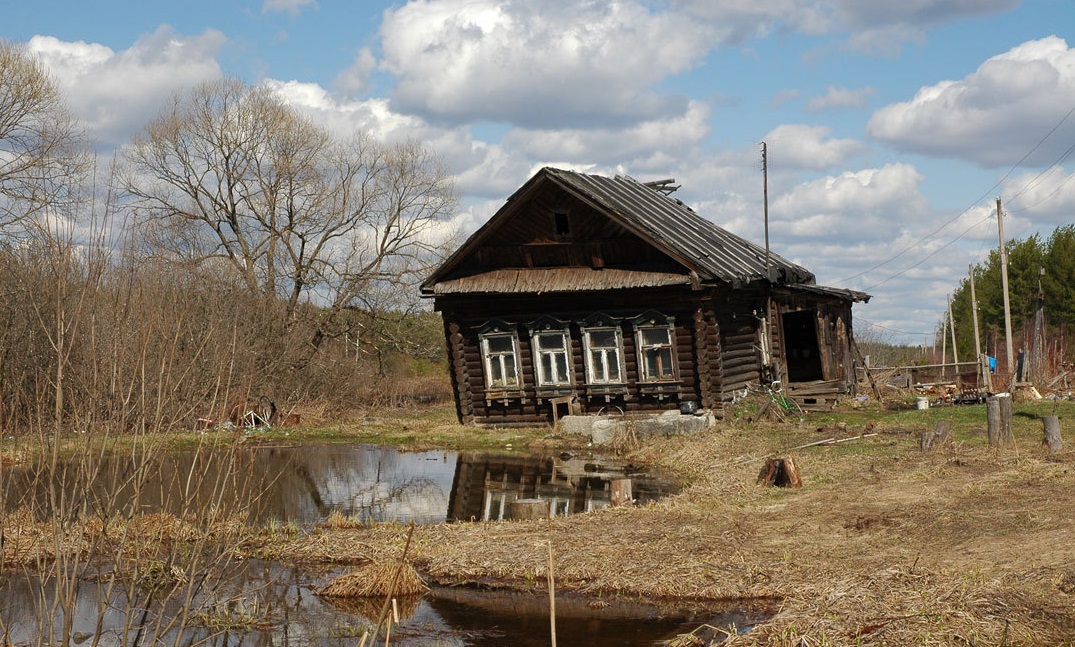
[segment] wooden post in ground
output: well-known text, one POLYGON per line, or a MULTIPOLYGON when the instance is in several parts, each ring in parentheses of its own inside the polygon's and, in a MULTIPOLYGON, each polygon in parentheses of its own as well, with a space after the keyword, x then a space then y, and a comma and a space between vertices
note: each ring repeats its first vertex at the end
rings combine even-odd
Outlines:
POLYGON ((1014 445, 1014 438, 1011 425, 1012 409, 1011 395, 1006 393, 990 396, 987 400, 987 416, 989 445, 996 447, 1009 447, 1014 445))
POLYGON ((622 479, 613 479, 611 482, 611 505, 614 507, 625 505, 630 505, 634 502, 633 493, 632 480, 627 477, 622 479))
POLYGON ((931 451, 935 447, 943 444, 948 439, 952 421, 948 420, 942 420, 938 422, 934 431, 925 431, 920 434, 920 449, 923 451, 931 451))
POLYGON ((1051 453, 1057 453, 1061 451, 1063 447, 1058 415, 1048 415, 1043 417, 1044 433, 1043 445, 1047 446, 1051 453))
POLYGON ((511 503, 511 515, 513 520, 524 520, 547 519, 550 515, 550 505, 549 501, 541 499, 517 499, 511 503))

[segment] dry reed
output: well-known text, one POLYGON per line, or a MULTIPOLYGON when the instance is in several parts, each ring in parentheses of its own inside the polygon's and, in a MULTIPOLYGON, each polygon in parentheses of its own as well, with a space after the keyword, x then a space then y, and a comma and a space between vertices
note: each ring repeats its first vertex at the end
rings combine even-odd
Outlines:
POLYGON ((401 564, 394 560, 387 560, 366 565, 337 578, 318 591, 318 595, 328 597, 357 598, 417 595, 425 592, 429 589, 414 567, 408 563, 401 564), (395 589, 391 588, 395 579, 395 589))

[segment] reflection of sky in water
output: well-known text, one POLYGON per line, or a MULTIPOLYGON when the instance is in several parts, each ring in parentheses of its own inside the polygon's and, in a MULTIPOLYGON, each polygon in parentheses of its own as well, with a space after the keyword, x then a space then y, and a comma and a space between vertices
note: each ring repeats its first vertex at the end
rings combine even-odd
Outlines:
MULTIPOLYGON (((151 606, 156 610, 144 617, 137 610, 146 593, 139 593, 140 602, 129 608, 120 582, 104 605, 106 579, 82 582, 78 590, 72 629, 75 644, 90 645, 97 628, 98 611, 102 612, 100 646, 113 647, 134 642, 138 629, 132 626, 124 636, 124 609, 136 610, 129 622, 145 623, 141 639, 146 644, 202 644, 208 647, 269 647, 276 645, 320 647, 353 647, 360 640, 355 631, 376 619, 383 599, 330 601, 312 594, 345 571, 313 574, 292 566, 252 560, 222 564, 222 576, 201 584, 189 608, 196 611, 229 609, 236 614, 252 612, 272 624, 262 629, 208 635, 204 628, 192 627, 181 636, 167 622, 185 606, 183 589, 171 595, 161 590, 151 606)), ((420 599, 399 599, 402 624, 393 630, 392 644, 404 647, 432 646, 447 647, 512 645, 522 647, 548 644, 547 598, 542 594, 442 589, 420 599)), ((708 609, 698 603, 651 605, 641 601, 609 599, 600 610, 589 607, 586 600, 558 597, 557 640, 564 645, 650 645, 706 623, 723 626, 733 621, 738 627, 749 626, 761 616, 725 608, 722 616, 716 605, 708 609)), ((42 631, 38 582, 31 577, 0 578, 0 612, 10 644, 33 644, 42 631)), ((55 588, 46 584, 43 599, 51 599, 55 588)))
POLYGON ((280 511, 289 521, 310 522, 332 510, 366 521, 394 521, 425 523, 437 523, 445 520, 457 457, 454 453, 439 451, 404 453, 388 448, 361 446, 322 446, 310 453, 308 448, 295 448, 291 461, 308 464, 311 484, 317 492, 307 491, 305 501, 299 497, 297 508, 280 511))
MULTIPOLYGON (((46 465, 11 469, 0 496, 0 508, 11 510, 21 505, 48 506, 51 482, 67 493, 68 501, 85 500, 91 511, 96 507, 107 514, 167 511, 183 517, 209 508, 255 520, 292 522, 308 528, 335 513, 363 522, 441 523, 448 519, 505 519, 516 498, 538 498, 549 501, 555 514, 579 513, 608 505, 612 480, 626 476, 624 469, 597 457, 563 458, 437 451, 403 452, 389 447, 349 444, 287 446, 255 445, 162 454, 132 462, 130 458, 111 458, 89 467, 61 465, 53 474, 46 465), (134 486, 131 474, 143 474, 146 480, 134 486)), ((635 499, 644 503, 676 489, 653 475, 631 472, 635 499)))

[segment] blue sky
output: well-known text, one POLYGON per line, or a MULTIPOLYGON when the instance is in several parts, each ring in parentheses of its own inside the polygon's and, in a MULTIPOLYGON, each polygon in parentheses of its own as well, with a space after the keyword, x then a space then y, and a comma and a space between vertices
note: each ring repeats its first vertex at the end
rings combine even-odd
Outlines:
POLYGON ((1068 0, 903 0, 893 3, 856 0, 607 0, 569 1, 419 0, 392 3, 297 0, 146 2, 6 2, 0 38, 25 44, 47 65, 106 159, 146 125, 170 95, 202 80, 228 75, 272 86, 293 105, 342 135, 359 129, 386 140, 419 139, 435 152, 453 173, 463 201, 454 224, 465 234, 479 226, 539 167, 550 165, 603 174, 628 174, 643 180, 677 178, 678 197, 718 224, 753 240, 763 239, 760 141, 770 149, 769 202, 773 250, 813 270, 822 284, 868 290, 874 299, 855 308, 857 335, 927 345, 957 282, 998 243, 994 198, 1006 200, 1005 234, 1017 239, 1075 222, 1075 161, 1075 15, 1068 0))

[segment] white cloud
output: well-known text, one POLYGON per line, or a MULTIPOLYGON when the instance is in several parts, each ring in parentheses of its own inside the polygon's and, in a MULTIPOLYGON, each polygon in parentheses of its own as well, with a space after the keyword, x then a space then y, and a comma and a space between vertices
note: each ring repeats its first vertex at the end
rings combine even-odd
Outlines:
POLYGON ((492 0, 413 0, 402 7, 387 11, 381 30, 383 55, 382 68, 396 76, 398 83, 392 97, 395 110, 428 115, 434 119, 507 121, 531 127, 636 121, 685 110, 685 98, 655 95, 650 88, 658 81, 692 68, 713 44, 712 29, 679 13, 652 11, 639 2, 499 2, 492 0))
POLYGON ((921 42, 928 28, 962 19, 1003 12, 1018 5, 1019 0, 902 0, 894 2, 871 2, 860 0, 724 0, 718 3, 711 0, 672 0, 671 5, 722 28, 722 39, 727 43, 737 43, 751 37, 760 37, 779 30, 797 32, 813 36, 848 35, 847 48, 874 54, 892 55, 898 52, 903 42, 921 42))
POLYGON ((890 105, 876 112, 868 124, 869 135, 901 150, 939 157, 963 158, 986 167, 1002 167, 1016 164, 1029 154, 1024 164, 1043 167, 1054 163, 1075 137, 1075 119, 1070 118, 1045 141, 1048 130, 1040 127, 1028 128, 1027 124, 1058 124, 1075 104, 1075 53, 1062 38, 1051 36, 1039 40, 1029 41, 986 61, 973 73, 958 81, 947 81, 920 89, 911 101, 890 105))
POLYGON ((268 13, 281 12, 286 13, 294 17, 307 8, 316 8, 317 4, 316 0, 264 0, 262 7, 262 13, 268 13))
POLYGON ((828 126, 812 126, 800 124, 788 124, 779 126, 764 136, 763 140, 767 143, 770 166, 785 168, 822 170, 845 164, 849 159, 866 151, 866 146, 861 142, 851 138, 835 139, 828 137, 831 130, 828 126))
POLYGON ((335 86, 338 90, 350 96, 356 96, 365 89, 376 66, 376 60, 369 48, 361 48, 351 65, 341 72, 337 77, 335 86))
POLYGON ((906 164, 889 164, 879 168, 848 172, 801 184, 788 193, 777 198, 770 209, 770 220, 781 233, 791 238, 830 238, 862 240, 891 240, 899 235, 900 228, 922 220, 929 212, 928 204, 917 188, 924 178, 913 166, 906 164))
POLYGON ((82 121, 98 144, 109 146, 122 145, 158 113, 164 101, 172 94, 198 82, 220 77, 222 73, 215 56, 226 40, 220 32, 208 30, 195 37, 182 37, 167 26, 161 26, 153 33, 139 39, 127 50, 116 52, 102 45, 82 42, 65 42, 50 36, 34 36, 28 44, 29 51, 39 57, 63 89, 67 102, 82 121))
POLYGON ((553 130, 516 130, 505 136, 503 142, 505 146, 519 149, 534 159, 568 159, 610 165, 627 163, 634 159, 646 159, 661 151, 681 151, 695 147, 708 133, 709 108, 703 103, 695 101, 689 104, 685 114, 651 120, 621 129, 601 128, 553 130))
POLYGON ((872 86, 855 90, 849 90, 845 88, 830 85, 825 96, 811 98, 806 105, 807 109, 813 111, 821 111, 840 108, 856 108, 865 106, 870 98, 877 92, 872 86))

